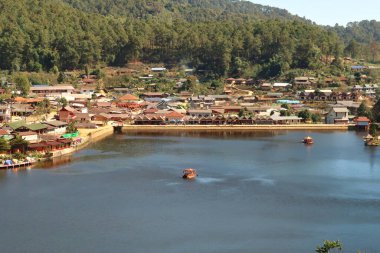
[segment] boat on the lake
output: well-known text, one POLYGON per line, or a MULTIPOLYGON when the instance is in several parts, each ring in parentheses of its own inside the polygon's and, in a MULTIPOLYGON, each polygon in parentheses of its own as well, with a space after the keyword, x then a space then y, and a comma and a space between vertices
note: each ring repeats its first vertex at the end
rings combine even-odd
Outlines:
POLYGON ((301 141, 305 144, 313 144, 314 142, 312 137, 308 136, 307 136, 301 141))
POLYGON ((197 177, 197 173, 195 169, 189 168, 183 170, 183 174, 182 178, 185 179, 195 179, 197 177))

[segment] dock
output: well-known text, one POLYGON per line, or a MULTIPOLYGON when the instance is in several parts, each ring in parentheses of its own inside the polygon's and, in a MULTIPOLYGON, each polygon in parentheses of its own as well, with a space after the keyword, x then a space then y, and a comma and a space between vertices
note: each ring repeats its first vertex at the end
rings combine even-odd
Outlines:
POLYGON ((10 169, 21 168, 30 166, 34 164, 34 162, 28 161, 29 162, 24 162, 12 164, 7 165, 3 164, 0 165, 0 170, 5 170, 10 169))

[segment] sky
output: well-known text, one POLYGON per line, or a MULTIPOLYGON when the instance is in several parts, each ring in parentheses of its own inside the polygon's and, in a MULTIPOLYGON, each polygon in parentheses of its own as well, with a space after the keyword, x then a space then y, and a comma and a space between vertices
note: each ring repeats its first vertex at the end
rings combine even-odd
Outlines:
POLYGON ((249 0, 252 2, 259 4, 282 8, 287 10, 291 13, 311 20, 321 25, 329 25, 334 26, 335 24, 344 25, 350 22, 365 20, 365 19, 370 20, 374 19, 380 21, 380 0, 249 0))

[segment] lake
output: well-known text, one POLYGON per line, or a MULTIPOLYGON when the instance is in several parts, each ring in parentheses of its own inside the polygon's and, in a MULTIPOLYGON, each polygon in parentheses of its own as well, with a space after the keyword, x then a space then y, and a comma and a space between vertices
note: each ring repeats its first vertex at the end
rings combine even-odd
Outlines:
POLYGON ((180 253, 245 253, 252 252, 275 253, 313 252, 325 240, 342 240, 345 252, 363 251, 380 253, 380 149, 363 146, 362 134, 347 132, 274 131, 270 132, 207 132, 199 133, 173 132, 116 134, 64 159, 40 165, 31 170, 9 171, 0 171, 0 252, 25 253, 90 253, 120 252, 145 253, 149 252, 180 253), (194 181, 186 181, 181 178, 182 170, 189 167, 196 168, 200 176, 194 181), (311 135, 315 141, 315 145, 307 146, 299 142, 307 135, 311 135))

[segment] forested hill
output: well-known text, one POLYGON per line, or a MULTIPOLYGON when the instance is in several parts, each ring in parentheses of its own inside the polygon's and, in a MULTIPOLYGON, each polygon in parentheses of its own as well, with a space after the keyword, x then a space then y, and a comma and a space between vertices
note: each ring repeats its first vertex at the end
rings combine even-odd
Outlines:
MULTIPOLYGON (((261 78, 275 77, 296 69, 320 70, 325 67, 332 71, 339 70, 342 66, 339 61, 332 62, 328 60, 332 56, 339 60, 343 55, 344 50, 351 54, 353 50, 348 50, 334 28, 321 27, 293 16, 282 10, 269 8, 242 1, 214 0, 158 0, 154 1, 134 0, 78 0, 70 5, 62 0, 0 0, 0 8, 3 12, 0 16, 0 69, 35 71, 66 70, 98 65, 113 65, 122 66, 131 61, 139 61, 172 65, 188 65, 216 77, 225 76, 247 76, 261 78)), ((356 42, 363 52, 368 51, 364 42, 356 42)))
POLYGON ((230 0, 142 0, 62 0, 74 7, 87 12, 98 13, 104 15, 110 15, 123 17, 144 19, 156 16, 177 18, 192 22, 197 21, 210 21, 232 19, 240 18, 247 19, 253 19, 257 20, 278 18, 285 19, 301 19, 296 16, 292 15, 287 11, 283 9, 275 8, 252 3, 248 1, 230 0))

